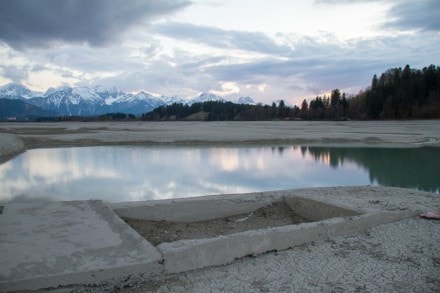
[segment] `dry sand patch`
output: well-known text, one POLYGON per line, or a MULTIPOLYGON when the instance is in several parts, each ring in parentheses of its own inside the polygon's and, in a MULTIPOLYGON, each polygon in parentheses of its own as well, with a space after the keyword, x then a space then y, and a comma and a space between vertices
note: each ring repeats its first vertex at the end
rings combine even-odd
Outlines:
POLYGON ((210 220, 195 222, 176 222, 128 219, 124 219, 127 223, 148 241, 155 246, 164 242, 172 242, 185 239, 198 239, 207 238, 253 230, 289 225, 304 223, 310 221, 293 212, 287 204, 283 202, 274 202, 270 204, 252 212, 210 220))

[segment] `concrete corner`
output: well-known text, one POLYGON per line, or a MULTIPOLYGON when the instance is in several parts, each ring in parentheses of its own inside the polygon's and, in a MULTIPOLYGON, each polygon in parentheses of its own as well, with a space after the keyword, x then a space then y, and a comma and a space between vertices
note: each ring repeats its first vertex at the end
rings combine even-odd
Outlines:
POLYGON ((73 201, 71 202, 53 202, 9 203, 5 205, 3 213, 0 217, 0 259, 2 264, 0 268, 0 288, 6 291, 45 288, 71 284, 98 283, 106 279, 137 273, 155 274, 160 272, 162 256, 154 247, 134 231, 111 210, 100 201, 73 201))

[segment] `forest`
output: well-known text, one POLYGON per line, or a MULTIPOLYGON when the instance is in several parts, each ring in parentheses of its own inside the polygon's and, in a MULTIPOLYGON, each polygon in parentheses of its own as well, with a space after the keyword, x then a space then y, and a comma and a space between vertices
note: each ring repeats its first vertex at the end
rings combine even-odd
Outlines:
POLYGON ((144 114, 141 119, 149 121, 166 120, 201 120, 206 121, 245 120, 261 120, 284 119, 288 119, 293 116, 293 112, 295 110, 285 105, 284 101, 280 101, 278 105, 274 103, 270 106, 261 104, 255 105, 241 104, 237 104, 227 101, 207 101, 209 102, 195 103, 191 105, 176 103, 166 106, 161 106, 148 113, 144 114))
POLYGON ((266 105, 260 104, 254 105, 240 104, 224 101, 213 101, 189 105, 176 103, 171 105, 158 107, 151 112, 142 115, 141 120, 148 121, 175 120, 195 120, 204 121, 245 120, 249 121, 256 120, 349 120, 408 119, 440 119, 440 67, 431 65, 422 69, 413 69, 407 64, 403 69, 399 68, 390 69, 378 76, 374 75, 370 86, 356 95, 348 97, 338 89, 334 89, 329 96, 318 96, 309 102, 305 98, 300 107, 296 106, 288 107, 282 99, 278 104, 266 105))
POLYGON ((351 119, 425 119, 440 118, 440 67, 431 65, 420 70, 412 69, 407 64, 404 69, 400 68, 389 69, 378 78, 375 74, 372 79, 371 86, 363 92, 349 100, 349 114, 351 119))

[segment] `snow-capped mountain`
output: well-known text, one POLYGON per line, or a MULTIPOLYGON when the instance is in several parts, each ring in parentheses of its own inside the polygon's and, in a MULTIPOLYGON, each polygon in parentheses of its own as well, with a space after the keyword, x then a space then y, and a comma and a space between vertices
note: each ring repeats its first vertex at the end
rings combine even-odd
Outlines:
POLYGON ((112 112, 120 112, 134 114, 139 114, 149 112, 157 107, 166 104, 161 99, 144 92, 133 94, 123 92, 115 88, 95 87, 91 88, 85 87, 77 87, 73 88, 69 87, 51 88, 44 93, 33 92, 23 86, 14 84, 10 84, 0 87, 0 98, 4 98, 25 100, 28 103, 42 108, 46 110, 56 111, 62 115, 77 115, 81 116, 100 115, 112 112))
POLYGON ((142 91, 134 95, 132 94, 125 94, 121 96, 117 99, 113 101, 111 105, 112 109, 115 109, 111 112, 118 112, 135 114, 139 114, 149 112, 158 107, 166 104, 162 100, 150 94, 149 94, 142 91))
POLYGON ((210 93, 201 93, 200 95, 188 101, 187 104, 191 105, 195 103, 201 103, 211 101, 225 101, 224 99, 217 95, 210 93))
POLYGON ((29 103, 38 106, 44 109, 56 111, 63 115, 77 115, 81 116, 96 115, 106 113, 106 109, 105 98, 100 96, 96 90, 82 87, 80 88, 75 88, 63 87, 65 88, 54 89, 50 89, 41 96, 36 96, 26 101, 29 103))
POLYGON ((256 105, 256 103, 251 97, 247 96, 245 97, 240 97, 238 100, 238 104, 243 104, 256 105))
POLYGON ((176 96, 169 97, 165 96, 161 96, 160 98, 166 105, 170 105, 176 103, 187 104, 188 102, 188 100, 185 100, 176 96))
POLYGON ((11 83, 8 84, 0 87, 0 96, 1 98, 20 99, 29 99, 37 95, 42 94, 37 92, 33 92, 24 86, 11 83))
MULTIPOLYGON (((87 116, 100 115, 113 112, 119 112, 136 115, 149 112, 158 107, 164 105, 170 105, 174 103, 179 103, 191 105, 195 103, 201 103, 209 101, 226 101, 221 97, 211 93, 202 93, 196 97, 191 99, 183 99, 176 96, 169 97, 165 96, 157 97, 142 91, 136 94, 123 92, 115 88, 95 87, 91 88, 85 87, 70 87, 50 88, 45 93, 37 92, 33 92, 24 86, 15 84, 8 84, 0 87, 0 98, 19 99, 46 110, 56 111, 61 115, 70 115, 87 116)), ((239 99, 239 103, 256 104, 250 97, 243 97, 239 99)))

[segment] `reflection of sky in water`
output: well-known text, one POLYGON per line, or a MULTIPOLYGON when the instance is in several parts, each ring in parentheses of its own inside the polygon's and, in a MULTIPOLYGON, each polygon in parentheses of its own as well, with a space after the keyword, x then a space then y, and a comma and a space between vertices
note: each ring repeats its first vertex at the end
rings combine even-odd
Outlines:
POLYGON ((368 170, 349 158, 341 159, 336 166, 330 162, 330 154, 325 152, 312 154, 306 148, 294 147, 277 148, 267 147, 182 147, 97 147, 50 149, 41 149, 31 150, 0 166, 0 201, 5 201, 32 198, 51 198, 67 200, 86 199, 101 199, 113 202, 197 196, 211 194, 251 192, 294 188, 324 186, 362 185, 371 184, 368 170))

